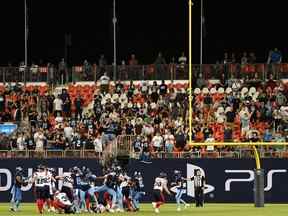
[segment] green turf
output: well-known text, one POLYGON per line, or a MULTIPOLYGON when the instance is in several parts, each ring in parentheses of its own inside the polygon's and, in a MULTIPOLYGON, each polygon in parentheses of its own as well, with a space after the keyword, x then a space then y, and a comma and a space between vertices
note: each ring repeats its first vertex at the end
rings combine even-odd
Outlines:
MULTIPOLYGON (((288 216, 288 205, 283 204, 279 205, 266 204, 264 208, 256 208, 251 204, 206 204, 204 208, 195 208, 193 205, 187 209, 184 209, 180 212, 176 212, 176 204, 166 204, 160 208, 160 214, 157 215, 174 216, 179 215, 184 216, 188 215, 195 216, 284 216, 288 216)), ((12 215, 29 216, 40 215, 36 213, 36 208, 34 204, 24 204, 21 208, 21 212, 13 213, 9 211, 9 204, 0 204, 0 216, 12 215)), ((131 215, 131 214, 139 216, 145 215, 156 215, 153 210, 151 204, 141 204, 141 211, 136 213, 114 213, 113 215, 131 215)), ((45 213, 45 215, 55 215, 55 213, 45 213)), ((96 214, 80 214, 86 216, 96 214)), ((109 214, 105 213, 105 215, 111 215, 113 214, 109 214)))

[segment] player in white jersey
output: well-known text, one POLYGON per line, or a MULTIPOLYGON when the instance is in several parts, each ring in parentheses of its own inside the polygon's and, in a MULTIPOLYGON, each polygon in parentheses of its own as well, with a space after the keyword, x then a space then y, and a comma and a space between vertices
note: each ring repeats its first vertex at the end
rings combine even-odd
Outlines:
POLYGON ((71 172, 67 172, 65 173, 64 173, 62 177, 61 177, 63 181, 63 184, 61 190, 62 193, 66 193, 68 198, 71 202, 72 204, 74 200, 73 188, 74 184, 74 179, 71 172))
POLYGON ((155 213, 159 213, 159 207, 165 203, 164 193, 163 195, 164 190, 168 195, 171 195, 170 191, 169 191, 167 186, 168 182, 167 178, 167 174, 163 172, 161 172, 158 178, 157 176, 154 183, 153 192, 154 202, 152 202, 152 204, 155 210, 155 213))
POLYGON ((46 203, 48 208, 48 212, 53 211, 54 211, 54 209, 52 203, 54 197, 53 196, 53 190, 55 190, 55 184, 57 177, 58 179, 57 175, 54 179, 53 173, 52 175, 53 169, 45 169, 46 177, 44 185, 44 194, 46 203))
POLYGON ((45 192, 45 182, 47 181, 46 170, 45 172, 45 167, 41 165, 39 165, 37 169, 37 172, 34 173, 32 179, 32 183, 33 183, 35 187, 36 199, 36 203, 40 214, 44 213, 43 212, 43 208, 46 195, 45 192))
POLYGON ((54 200, 53 204, 56 209, 57 209, 58 213, 63 213, 68 214, 72 213, 74 214, 76 213, 76 209, 72 203, 68 198, 66 193, 61 193, 58 191, 55 193, 54 200))

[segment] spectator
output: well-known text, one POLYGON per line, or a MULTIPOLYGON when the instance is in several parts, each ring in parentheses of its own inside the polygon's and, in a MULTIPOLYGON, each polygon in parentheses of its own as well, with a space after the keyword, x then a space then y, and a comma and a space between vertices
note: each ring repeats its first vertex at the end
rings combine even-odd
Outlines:
POLYGON ((178 150, 179 151, 185 150, 184 149, 186 145, 186 138, 183 126, 181 126, 179 127, 178 128, 175 135, 175 146, 178 150))
POLYGON ((132 98, 134 96, 135 86, 132 80, 131 79, 127 94, 128 99, 132 98))
POLYGON ((145 163, 151 163, 150 158, 150 150, 147 137, 145 137, 142 141, 142 152, 140 156, 140 160, 145 163))
POLYGON ((93 142, 95 151, 97 153, 101 153, 103 152, 103 148, 101 136, 102 135, 98 134, 97 135, 94 140, 93 142))
POLYGON ((19 133, 17 140, 17 150, 22 151, 24 151, 26 149, 25 140, 25 133, 23 132, 21 133, 19 133))
POLYGON ((166 61, 164 57, 163 57, 161 52, 160 51, 154 63, 156 68, 156 79, 159 79, 159 77, 164 77, 168 79, 169 79, 169 74, 167 73, 165 73, 165 69, 166 61))
POLYGON ((136 58, 135 54, 132 54, 130 60, 129 61, 129 65, 132 66, 138 65, 138 60, 136 58))
POLYGON ((149 87, 147 81, 143 81, 141 87, 141 92, 144 97, 147 96, 149 89, 149 87))
POLYGON ((108 93, 109 91, 109 86, 110 78, 108 77, 106 71, 103 75, 103 76, 100 77, 100 83, 101 93, 108 93))
POLYGON ((174 147, 175 143, 175 138, 173 134, 171 134, 170 130, 166 129, 165 132, 164 139, 165 151, 167 152, 171 152, 169 153, 173 152, 174 147))
POLYGON ((197 88, 201 88, 205 86, 206 86, 206 82, 202 75, 202 73, 199 73, 198 77, 196 81, 196 86, 197 88))
POLYGON ((26 68, 26 66, 23 60, 21 63, 20 61, 19 69, 19 73, 18 80, 23 81, 24 81, 24 76, 26 68))
POLYGON ((53 102, 54 106, 54 115, 55 117, 58 116, 58 112, 59 113, 61 117, 62 113, 63 107, 63 102, 61 98, 60 99, 60 95, 58 95, 54 100, 53 102))
POLYGON ((141 153, 143 149, 142 148, 142 141, 140 136, 137 136, 134 142, 133 143, 133 149, 135 153, 141 153))
POLYGON ((276 48, 274 50, 270 50, 269 53, 268 57, 267 64, 273 64, 277 63, 277 64, 281 63, 282 59, 282 55, 280 51, 276 48))
POLYGON ((55 139, 54 148, 60 150, 65 150, 66 148, 65 138, 61 132, 57 132, 59 133, 56 133, 55 139))
POLYGON ((209 143, 210 142, 211 143, 216 142, 215 137, 214 139, 213 134, 209 134, 209 135, 205 140, 206 144, 208 142, 209 143))
POLYGON ((85 80, 89 80, 90 77, 91 79, 92 68, 90 63, 86 60, 84 60, 83 67, 84 76, 85 80))
POLYGON ((5 98, 4 94, 1 94, 0 92, 0 113, 4 112, 5 108, 5 98))
POLYGON ((33 138, 28 132, 25 137, 25 146, 26 146, 28 150, 35 150, 35 143, 33 138))
POLYGON ((121 94, 123 91, 124 87, 123 83, 119 80, 116 82, 115 89, 115 93, 117 94, 121 94))
POLYGON ((178 59, 178 63, 182 66, 186 65, 187 63, 187 57, 186 57, 184 52, 182 52, 182 54, 178 59))
POLYGON ((42 129, 38 129, 36 133, 34 135, 34 140, 36 147, 35 145, 35 150, 38 152, 43 152, 44 150, 44 145, 45 137, 42 131, 42 129))
POLYGON ((250 52, 249 54, 248 61, 249 64, 255 64, 256 62, 256 57, 254 52, 250 52))
POLYGON ((65 117, 70 117, 71 115, 71 101, 69 97, 70 96, 66 97, 65 97, 63 105, 63 113, 65 117))
POLYGON ((237 61, 235 53, 232 53, 231 56, 231 63, 233 64, 237 63, 237 61))
POLYGON ((247 54, 248 53, 244 52, 242 57, 241 58, 241 65, 246 65, 248 62, 247 54))
POLYGON ((58 65, 58 72, 59 74, 58 79, 60 82, 60 84, 65 84, 66 82, 66 75, 67 65, 64 59, 65 58, 62 58, 58 65))
POLYGON ((99 62, 99 69, 100 75, 104 74, 106 65, 107 65, 107 59, 106 61, 105 57, 103 53, 100 57, 99 62))
POLYGON ((248 132, 246 136, 249 142, 258 142, 260 141, 259 132, 260 131, 255 130, 252 130, 248 131, 248 132))
POLYGON ((270 128, 267 128, 264 133, 263 136, 263 142, 271 142, 273 138, 273 136, 270 130, 268 129, 270 128))
POLYGON ((47 63, 48 75, 47 73, 48 79, 48 84, 53 85, 51 84, 56 84, 56 81, 57 79, 55 75, 55 69, 53 64, 51 63, 47 63))
POLYGON ((246 136, 246 135, 250 129, 250 120, 251 114, 249 112, 247 107, 243 107, 239 114, 241 123, 241 134, 243 137, 246 136))
POLYGON ((159 92, 161 96, 162 94, 162 96, 167 94, 168 88, 167 83, 166 85, 164 80, 162 80, 162 82, 160 86, 159 87, 159 92))
POLYGON ((153 147, 155 152, 158 152, 162 151, 163 147, 163 139, 159 132, 156 132, 156 135, 153 137, 152 142, 153 147))
POLYGON ((125 61, 123 60, 122 59, 121 64, 119 68, 119 78, 123 80, 127 80, 128 79, 128 75, 125 61))
POLYGON ((79 94, 75 100, 74 105, 75 103, 76 113, 76 114, 77 119, 79 115, 80 119, 82 118, 82 113, 83 109, 82 105, 83 107, 83 101, 81 97, 80 96, 79 94))
POLYGON ((231 63, 231 59, 230 61, 229 56, 227 52, 225 52, 224 55, 223 64, 230 64, 231 63))
POLYGON ((38 65, 37 65, 33 63, 32 64, 30 68, 31 77, 31 81, 38 81, 38 75, 39 69, 38 65))
POLYGON ((68 142, 69 143, 73 142, 72 141, 73 128, 67 123, 65 123, 64 130, 64 136, 65 138, 68 142))
POLYGON ((16 123, 19 127, 20 125, 20 123, 22 119, 22 113, 20 107, 20 106, 15 105, 15 111, 14 109, 13 119, 16 123))

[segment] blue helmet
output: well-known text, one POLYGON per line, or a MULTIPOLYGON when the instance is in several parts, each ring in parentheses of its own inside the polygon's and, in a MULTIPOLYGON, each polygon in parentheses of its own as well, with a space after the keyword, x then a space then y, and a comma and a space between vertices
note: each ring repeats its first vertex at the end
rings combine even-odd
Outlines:
POLYGON ((174 170, 174 174, 177 175, 181 174, 181 171, 177 170, 174 170))
POLYGON ((97 179, 96 175, 91 175, 88 177, 89 181, 96 181, 96 177, 97 179))
POLYGON ((167 178, 167 173, 163 172, 160 172, 160 177, 165 178, 167 178))
POLYGON ((20 166, 19 166, 17 167, 16 168, 16 172, 22 172, 23 170, 24 169, 20 166))

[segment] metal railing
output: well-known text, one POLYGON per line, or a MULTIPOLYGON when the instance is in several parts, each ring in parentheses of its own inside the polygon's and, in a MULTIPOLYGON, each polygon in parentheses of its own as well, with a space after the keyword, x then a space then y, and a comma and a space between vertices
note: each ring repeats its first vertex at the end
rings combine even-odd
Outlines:
POLYGON ((93 150, 45 150, 41 151, 31 150, 22 150, 24 151, 16 150, 0 150, 0 159, 15 158, 21 158, 25 159, 30 158, 55 158, 53 159, 62 158, 87 158, 102 159, 103 153, 101 152, 96 152, 93 150))
MULTIPOLYGON (((258 146, 258 150, 261 158, 288 158, 288 149, 287 147, 288 143, 284 143, 272 142, 268 143, 260 142, 256 143, 246 142, 239 142, 237 143, 191 143, 190 147, 190 151, 172 152, 163 151, 157 152, 152 151, 148 154, 150 158, 254 158, 254 151, 252 147, 254 145, 258 146), (213 147, 211 151, 208 147, 213 147), (228 146, 231 150, 226 150, 228 146)), ((144 153, 134 151, 133 144, 137 136, 133 135, 125 136, 127 135, 122 135, 117 137, 117 152, 119 153, 128 155, 132 158, 141 159, 141 155, 144 153)))
MULTIPOLYGON (((41 159, 48 158, 52 159, 69 158, 83 158, 96 159, 100 160, 104 162, 116 156, 116 155, 109 151, 97 152, 93 150, 86 150, 46 150, 42 151, 30 150, 0 150, 0 159, 12 159, 16 158, 20 159, 37 158, 41 159)), ((150 158, 154 159, 175 158, 185 158, 189 159, 198 158, 233 158, 237 159, 246 158, 254 158, 253 149, 249 148, 240 148, 229 151, 225 150, 211 150, 213 151, 205 150, 188 151, 176 152, 150 152, 150 158)), ((259 149, 261 158, 288 158, 288 150, 284 149, 273 150, 265 149, 259 149)), ((140 159, 142 153, 132 151, 134 150, 130 147, 131 151, 125 154, 131 156, 129 158, 140 159)), ((122 151, 122 156, 125 155, 122 151)))
MULTIPOLYGON (((249 158, 254 159, 253 149, 237 149, 239 150, 229 151, 201 151, 179 152, 152 152, 149 157, 149 158, 154 159, 161 159, 180 158, 192 159, 203 158, 225 158, 240 159, 249 158)), ((286 150, 277 150, 275 151, 260 151, 260 157, 263 158, 288 158, 288 151, 286 150)), ((141 159, 141 153, 131 152, 130 157, 136 159, 141 159)))
MULTIPOLYGON (((55 84, 60 84, 81 81, 97 81, 106 72, 109 77, 113 78, 113 66, 109 65, 100 67, 95 65, 88 68, 81 66, 74 66, 63 71, 59 71, 56 67, 52 67, 42 66, 37 68, 33 67, 20 68, 11 66, 7 67, 0 67, 0 82, 45 82, 55 84)), ((214 79, 218 80, 234 78, 245 79, 256 79, 264 81, 268 79, 271 73, 274 79, 288 79, 288 63, 278 64, 247 64, 243 65, 237 63, 233 64, 205 64, 201 65, 193 64, 193 71, 194 81, 202 71, 202 76, 205 80, 214 79)), ((121 65, 117 66, 117 74, 116 78, 120 80, 188 80, 188 65, 173 64, 159 65, 152 64, 150 65, 121 65)))

